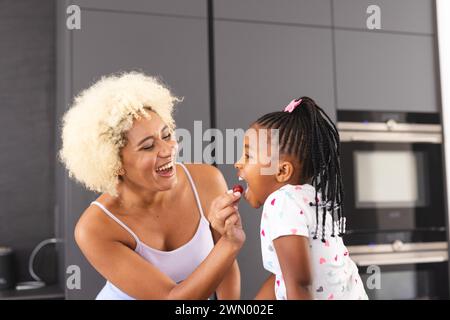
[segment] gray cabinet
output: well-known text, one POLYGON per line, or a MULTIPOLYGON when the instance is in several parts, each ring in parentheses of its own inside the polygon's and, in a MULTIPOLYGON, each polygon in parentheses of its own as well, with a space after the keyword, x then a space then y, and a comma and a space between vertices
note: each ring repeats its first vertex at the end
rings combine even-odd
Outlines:
POLYGON ((185 128, 193 131, 194 120, 203 120, 203 127, 209 127, 208 61, 207 34, 207 21, 203 19, 166 16, 140 15, 129 13, 85 10, 82 15, 82 27, 80 31, 73 32, 73 89, 75 94, 101 76, 113 72, 139 70, 159 77, 171 88, 175 95, 186 98, 175 111, 175 115, 178 127, 185 128))
MULTIPOLYGON (((207 30, 206 9, 206 1, 194 1, 188 5, 183 1, 127 1, 126 8, 122 1, 79 1, 81 8, 81 30, 66 31, 58 37, 58 77, 68 85, 62 90, 64 96, 59 98, 59 116, 63 113, 73 96, 91 84, 102 75, 123 71, 139 70, 151 75, 159 76, 172 90, 176 95, 185 98, 175 113, 176 126, 193 131, 194 120, 201 120, 204 128, 208 128, 210 124, 209 102, 207 30), (180 16, 185 10, 189 9, 189 16, 180 16), (158 14, 149 13, 157 10, 158 14)), ((65 290, 68 299, 89 299, 94 298, 105 281, 87 262, 74 241, 73 233, 75 225, 80 215, 97 195, 86 191, 67 177, 60 167, 57 175, 58 179, 57 184, 62 188, 58 193, 58 206, 64 214, 65 222, 65 249, 66 255, 65 266, 76 265, 81 268, 81 289, 65 290)), ((65 16, 65 7, 61 4, 59 10, 60 19, 65 16)))
POLYGON ((381 31, 388 31, 414 33, 430 34, 434 33, 434 0, 333 0, 333 6, 334 26, 340 28, 354 28, 367 30, 366 21, 371 14, 366 12, 367 8, 371 5, 376 5, 380 8, 381 24, 381 31))
POLYGON ((215 43, 217 115, 219 128, 225 128, 246 127, 259 116, 265 113, 283 109, 292 99, 302 95, 310 96, 334 118, 335 114, 333 80, 332 51, 332 31, 328 29, 233 22, 215 21, 215 43))
POLYGON ((336 55, 337 109, 362 110, 383 110, 435 112, 439 111, 437 68, 434 37, 425 35, 415 35, 395 34, 360 31, 335 30, 336 55))
MULTIPOLYGON (((55 10, 53 1, 40 1, 24 0, 22 1, 0 1, 0 157, 0 246, 10 246, 15 252, 15 274, 17 282, 32 280, 28 268, 29 257, 34 247, 43 240, 54 237, 56 220, 53 203, 54 197, 54 134, 55 90, 54 65, 55 61, 54 46, 55 10)), ((45 261, 39 266, 51 270, 53 260, 50 255, 47 265, 45 261)), ((1 298, 7 297, 14 292, 4 291, 1 298)), ((37 274, 41 274, 40 269, 36 269, 37 274)))
MULTIPOLYGON (((259 24, 225 21, 215 21, 215 53, 217 125, 222 132, 226 129, 241 128, 245 129, 260 116, 266 113, 283 109, 292 99, 302 95, 311 96, 324 108, 331 118, 335 119, 332 55, 332 29, 266 24, 259 24)), ((261 211, 250 208, 244 201, 240 202, 240 211, 247 236, 247 240, 239 256, 242 278, 242 298, 252 299, 267 275, 262 266, 259 238, 259 230, 261 211)), ((218 166, 224 174, 230 186, 237 182, 236 172, 231 164, 218 166)), ((238 154, 242 153, 242 145, 237 145, 238 154)))
POLYGON ((302 24, 322 26, 331 26, 331 4, 330 0, 279 0, 275 1, 271 0, 214 0, 214 17, 217 19, 226 19, 243 20, 293 24, 302 24))

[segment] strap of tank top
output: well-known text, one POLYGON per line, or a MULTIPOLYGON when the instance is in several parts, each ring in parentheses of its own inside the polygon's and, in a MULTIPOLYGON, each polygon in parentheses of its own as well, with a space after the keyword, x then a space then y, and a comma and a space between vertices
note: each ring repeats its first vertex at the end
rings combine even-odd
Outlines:
POLYGON ((140 241, 136 234, 124 223, 113 214, 100 203, 98 201, 94 201, 90 203, 98 206, 98 207, 102 209, 103 212, 115 221, 127 231, 128 231, 135 240, 137 245, 138 245, 140 241))
POLYGON ((192 190, 193 190, 195 197, 197 205, 202 216, 205 217, 204 214, 201 204, 197 189, 191 176, 189 172, 183 163, 180 162, 176 164, 180 164, 181 166, 184 170, 190 182, 192 190))

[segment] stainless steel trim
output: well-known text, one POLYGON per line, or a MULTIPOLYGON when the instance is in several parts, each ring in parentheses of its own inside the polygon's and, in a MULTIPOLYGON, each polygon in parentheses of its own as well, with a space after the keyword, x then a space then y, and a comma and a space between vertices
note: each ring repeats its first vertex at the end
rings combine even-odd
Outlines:
POLYGON ((398 241, 394 241, 392 244, 370 245, 348 246, 347 248, 350 254, 363 254, 382 253, 405 252, 429 251, 436 250, 447 250, 448 246, 447 242, 429 242, 407 243, 402 243, 400 250, 397 245, 398 241))
POLYGON ((439 124, 417 124, 399 123, 387 121, 388 122, 372 122, 368 123, 352 122, 338 122, 337 127, 339 131, 376 131, 399 132, 419 132, 442 133, 442 126, 439 124))
POLYGON ((0 256, 7 255, 7 254, 11 254, 13 252, 12 248, 8 247, 0 246, 0 256))
POLYGON ((448 261, 448 251, 435 251, 430 251, 407 252, 397 253, 387 253, 369 254, 355 255, 351 256, 352 260, 356 263, 357 266, 365 266, 376 265, 380 266, 385 265, 398 265, 411 264, 434 263, 443 262, 448 261))
POLYGON ((400 132, 373 132, 351 131, 340 131, 339 133, 341 142, 381 142, 394 143, 398 142, 419 143, 429 143, 438 144, 442 143, 442 135, 439 133, 400 132))

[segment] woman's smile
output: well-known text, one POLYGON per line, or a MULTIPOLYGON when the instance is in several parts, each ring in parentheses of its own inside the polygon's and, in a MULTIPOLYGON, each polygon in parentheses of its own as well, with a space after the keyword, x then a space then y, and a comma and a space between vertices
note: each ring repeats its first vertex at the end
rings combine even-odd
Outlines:
POLYGON ((174 165, 174 161, 172 160, 160 166, 155 169, 156 173, 161 177, 165 178, 169 178, 175 175, 174 165))

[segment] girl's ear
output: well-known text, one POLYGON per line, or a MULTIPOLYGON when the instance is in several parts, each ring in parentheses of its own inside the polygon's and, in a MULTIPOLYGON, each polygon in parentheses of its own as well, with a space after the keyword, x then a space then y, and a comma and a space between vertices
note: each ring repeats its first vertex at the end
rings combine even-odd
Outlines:
POLYGON ((287 161, 280 161, 279 165, 278 166, 278 171, 276 175, 276 178, 277 182, 282 183, 289 181, 289 179, 293 176, 294 172, 294 167, 291 162, 287 161))

